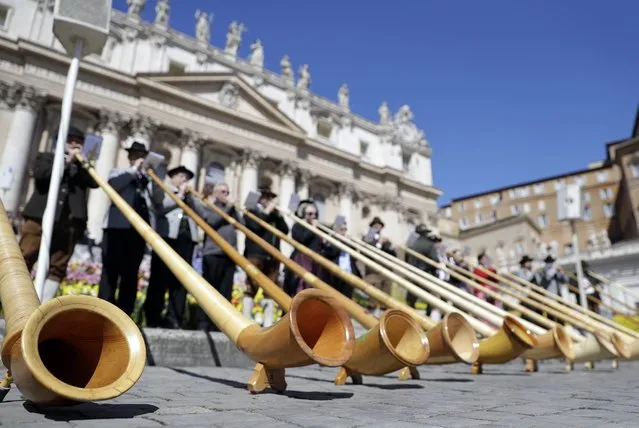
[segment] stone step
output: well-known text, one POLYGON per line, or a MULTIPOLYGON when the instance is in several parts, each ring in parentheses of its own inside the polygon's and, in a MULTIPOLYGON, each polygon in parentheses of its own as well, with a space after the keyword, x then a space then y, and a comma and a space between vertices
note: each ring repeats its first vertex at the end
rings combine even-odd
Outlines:
MULTIPOLYGON (((201 331, 160 329, 152 328, 144 328, 142 332, 147 346, 147 365, 152 366, 177 367, 226 367, 249 368, 255 364, 233 344, 223 333, 217 332, 206 333, 201 331)), ((354 321, 355 335, 357 338, 366 331, 362 326, 354 321)), ((5 332, 5 321, 0 318, 0 343, 2 342, 5 332)))

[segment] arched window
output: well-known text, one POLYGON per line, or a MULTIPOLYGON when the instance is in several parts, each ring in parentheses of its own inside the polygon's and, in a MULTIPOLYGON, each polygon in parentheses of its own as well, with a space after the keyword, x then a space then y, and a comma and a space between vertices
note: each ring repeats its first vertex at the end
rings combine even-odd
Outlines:
POLYGON ((225 182, 225 165, 215 161, 210 163, 206 170, 206 174, 205 181, 206 184, 214 184, 221 183, 225 182))

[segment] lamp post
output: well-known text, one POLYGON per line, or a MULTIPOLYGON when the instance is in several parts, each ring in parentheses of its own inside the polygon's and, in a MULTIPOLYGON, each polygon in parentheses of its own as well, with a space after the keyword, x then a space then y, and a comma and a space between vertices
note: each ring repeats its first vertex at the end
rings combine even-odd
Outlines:
POLYGON ((570 224, 573 249, 573 253, 575 258, 575 268, 577 275, 578 286, 580 298, 580 303, 582 307, 587 308, 587 300, 584 288, 584 276, 580 257, 578 236, 576 226, 576 222, 582 219, 582 208, 581 187, 577 184, 569 184, 558 191, 557 196, 558 220, 563 221, 567 220, 570 224))
POLYGON ((35 285, 38 296, 42 299, 45 281, 49 270, 49 256, 51 241, 55 220, 60 184, 64 173, 65 153, 65 147, 71 116, 76 82, 81 58, 92 53, 100 53, 105 44, 109 31, 112 4, 111 0, 56 0, 54 9, 53 32, 67 52, 72 57, 67 76, 62 103, 60 122, 57 138, 53 165, 46 208, 43 215, 42 226, 42 234, 37 265, 35 285))

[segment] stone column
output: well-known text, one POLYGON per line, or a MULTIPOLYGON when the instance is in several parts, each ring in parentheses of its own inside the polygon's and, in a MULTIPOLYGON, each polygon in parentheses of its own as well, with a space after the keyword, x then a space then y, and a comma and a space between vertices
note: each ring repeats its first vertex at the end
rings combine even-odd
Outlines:
POLYGON ((256 191, 258 186, 258 167, 263 155, 258 151, 250 149, 246 149, 243 153, 242 162, 242 168, 239 199, 237 201, 241 204, 243 204, 246 198, 251 191, 256 191))
MULTIPOLYGON (((110 171, 116 167, 117 160, 120 147, 120 132, 126 121, 118 112, 102 109, 99 113, 100 120, 98 126, 98 130, 102 138, 102 144, 99 156, 96 163, 96 170, 101 177, 106 179, 110 171)), ((88 207, 88 228, 89 236, 97 242, 101 242, 103 234, 103 220, 110 203, 109 199, 101 189, 95 189, 90 191, 88 207)))
POLYGON ((295 193, 295 178, 296 164, 293 162, 283 161, 280 167, 280 178, 279 201, 279 207, 286 209, 288 208, 291 196, 295 193))
POLYGON ((130 119, 130 129, 131 133, 127 140, 127 146, 130 145, 134 140, 144 144, 148 150, 151 146, 151 140, 158 127, 157 121, 147 116, 136 114, 130 119))
POLYGON ((310 185, 311 175, 309 171, 305 170, 299 170, 299 180, 298 195, 302 200, 310 198, 310 185))
POLYGON ((200 144, 202 137, 198 134, 189 130, 183 130, 182 132, 180 141, 182 149, 180 159, 180 164, 184 166, 195 174, 194 180, 197 180, 200 156, 200 144))
POLYGON ((346 223, 349 228, 352 228, 352 218, 353 202, 354 188, 351 183, 341 183, 338 188, 339 202, 339 213, 346 219, 346 223))
POLYGON ((7 212, 14 216, 18 213, 21 202, 24 196, 23 191, 23 185, 28 169, 27 164, 39 109, 44 99, 43 95, 36 92, 34 87, 15 84, 11 86, 3 84, 0 90, 5 103, 14 110, 10 128, 0 163, 0 174, 11 169, 13 178, 10 188, 5 191, 2 199, 7 212))
POLYGON ((394 246, 402 243, 398 241, 399 211, 400 203, 398 198, 388 195, 384 195, 379 199, 380 206, 383 210, 382 219, 384 221, 385 225, 382 235, 390 239, 394 246))
MULTIPOLYGON (((288 210, 288 208, 291 196, 295 193, 295 179, 296 163, 288 161, 283 161, 279 168, 281 173, 280 178, 279 205, 284 211, 288 210)), ((280 247, 282 253, 288 256, 292 253, 293 247, 289 244, 285 242, 281 242, 280 247)), ((292 220, 290 220, 285 216, 286 221, 290 229, 292 226, 292 220)))
MULTIPOLYGON (((256 191, 258 186, 258 169, 259 163, 263 156, 261 152, 250 149, 245 149, 242 155, 242 168, 240 180, 240 195, 232 196, 239 205, 243 206, 247 196, 252 191, 256 191)), ((243 254, 244 248, 245 236, 242 234, 238 234, 238 251, 243 254)))

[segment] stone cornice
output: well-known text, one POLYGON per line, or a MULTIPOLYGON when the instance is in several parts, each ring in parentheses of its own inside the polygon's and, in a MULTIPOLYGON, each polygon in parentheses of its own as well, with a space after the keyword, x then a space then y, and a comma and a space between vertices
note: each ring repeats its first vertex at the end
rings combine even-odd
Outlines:
MULTIPOLYGON (((175 104, 165 99, 161 102, 155 99, 150 99, 138 93, 143 88, 154 91, 161 88, 167 94, 177 96, 190 104, 195 104, 196 110, 201 107, 212 108, 233 118, 235 123, 239 118, 268 131, 259 133, 220 121, 211 122, 210 117, 206 126, 218 127, 218 122, 221 130, 232 132, 255 139, 260 135, 260 140, 267 139, 269 147, 273 144, 281 144, 282 138, 274 138, 268 135, 275 131, 286 137, 285 141, 294 145, 296 141, 314 148, 323 154, 337 157, 343 165, 351 168, 364 170, 401 183, 416 193, 427 197, 436 198, 441 195, 441 191, 431 186, 426 186, 405 177, 401 171, 386 167, 379 167, 365 162, 358 156, 340 149, 316 142, 300 133, 293 132, 279 125, 271 124, 223 107, 203 99, 197 99, 178 90, 155 82, 151 79, 143 78, 134 78, 124 73, 112 70, 95 60, 81 61, 77 92, 90 91, 90 101, 82 104, 88 107, 98 109, 102 106, 96 101, 101 97, 110 100, 108 107, 113 109, 112 101, 122 105, 122 113, 128 116, 144 110, 144 114, 153 116, 153 112, 143 108, 145 104, 154 109, 164 109, 171 114, 175 113, 175 104), (83 77, 85 73, 91 76, 97 76, 110 80, 116 85, 123 86, 121 90, 104 87, 86 81, 83 77), (256 138, 251 137, 254 133, 256 138)), ((12 42, 0 36, 0 47, 37 58, 37 62, 26 61, 24 76, 28 76, 31 84, 42 89, 48 87, 51 81, 64 86, 65 76, 53 70, 42 68, 42 58, 68 66, 70 60, 64 53, 23 40, 12 42), (35 85, 37 77, 39 85, 35 85)), ((61 98, 62 93, 55 90, 54 98, 61 98)), ((176 115, 176 122, 187 117, 183 115, 176 115)), ((189 117, 199 115, 185 110, 189 117)), ((166 122, 165 126, 172 127, 172 123, 166 122)), ((333 179, 337 177, 327 177, 333 179)))
POLYGON ((253 76, 261 76, 264 81, 280 89, 294 93, 297 98, 310 101, 314 105, 327 110, 339 116, 347 116, 352 118, 354 124, 374 134, 379 134, 383 127, 372 121, 349 111, 340 106, 336 102, 312 93, 307 90, 296 88, 281 75, 270 70, 258 68, 251 64, 249 60, 237 57, 231 57, 225 54, 223 49, 219 49, 209 44, 205 46, 197 42, 195 38, 171 29, 165 30, 151 23, 133 21, 127 18, 127 14, 117 10, 113 10, 112 21, 120 27, 131 28, 148 35, 160 35, 167 38, 167 43, 171 43, 186 50, 197 54, 198 52, 205 55, 207 59, 211 59, 234 70, 253 76))

